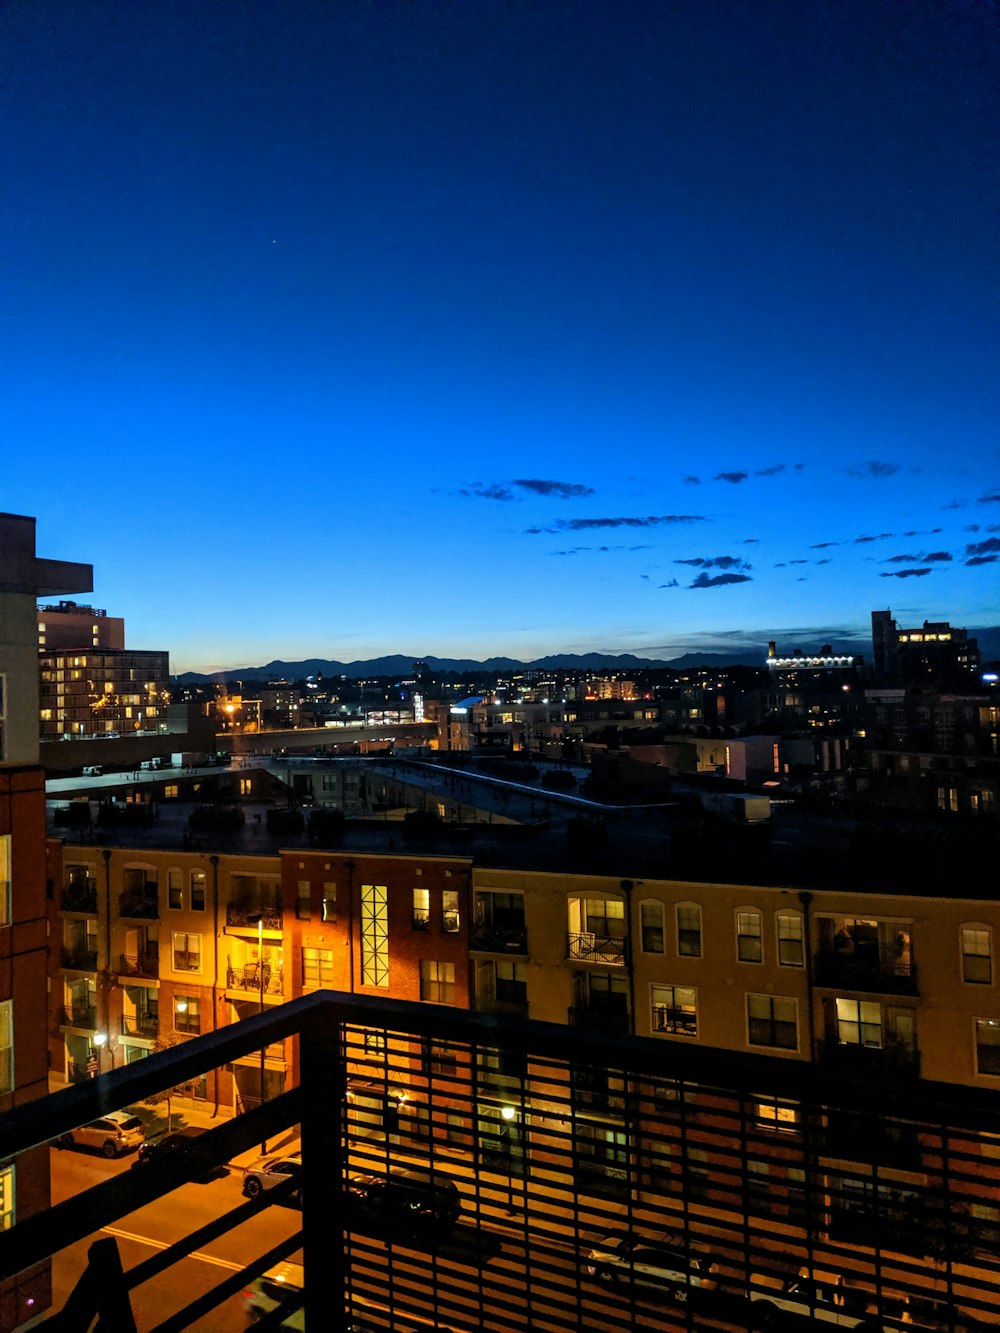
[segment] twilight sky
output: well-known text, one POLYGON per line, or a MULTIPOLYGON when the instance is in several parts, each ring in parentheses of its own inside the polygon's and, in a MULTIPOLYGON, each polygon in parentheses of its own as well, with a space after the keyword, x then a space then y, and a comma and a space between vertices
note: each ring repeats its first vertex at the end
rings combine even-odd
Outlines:
POLYGON ((95 564, 94 603, 124 617, 131 646, 169 650, 175 672, 316 656, 353 660, 387 652, 483 657, 597 650, 662 657, 776 636, 786 648, 866 633, 871 609, 974 626, 1000 621, 1000 448, 997 437, 998 19, 990 0, 605 0, 371 0, 9 0, 0 10, 0 449, 0 510, 37 515, 40 554, 95 564))

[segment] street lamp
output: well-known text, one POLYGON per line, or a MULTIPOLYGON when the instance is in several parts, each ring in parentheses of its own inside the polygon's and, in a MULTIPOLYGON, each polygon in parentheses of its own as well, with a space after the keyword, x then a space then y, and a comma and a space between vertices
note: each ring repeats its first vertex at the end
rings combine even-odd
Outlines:
MULTIPOLYGON (((257 963, 259 991, 259 1013, 263 1015, 265 1007, 264 1000, 265 988, 263 952, 263 936, 264 912, 249 915, 247 919, 250 924, 256 922, 258 933, 258 958, 257 963)), ((262 1045, 260 1049, 259 1078, 259 1095, 260 1105, 263 1106, 265 1099, 265 1080, 266 1046, 262 1045)), ((266 1138, 261 1144, 261 1153, 266 1155, 267 1149, 266 1138)))
POLYGON ((501 1116, 504 1123, 502 1130, 502 1140, 504 1145, 505 1167, 508 1183, 508 1213, 515 1213, 513 1191, 513 1160, 511 1134, 516 1112, 514 1106, 504 1105, 501 1109, 501 1116))

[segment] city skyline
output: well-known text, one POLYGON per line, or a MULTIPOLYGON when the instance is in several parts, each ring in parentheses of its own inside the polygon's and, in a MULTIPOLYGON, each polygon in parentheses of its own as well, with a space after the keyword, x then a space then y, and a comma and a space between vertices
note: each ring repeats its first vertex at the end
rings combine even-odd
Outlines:
POLYGON ((875 3, 770 6, 765 16, 732 4, 336 8, 306 3, 232 10, 201 6, 11 7, 0 18, 9 190, 5 210, 8 303, 3 325, 5 511, 35 515, 51 557, 94 561, 94 604, 125 618, 130 646, 169 650, 174 673, 321 656, 349 661, 396 652, 474 658, 600 652, 662 659, 776 638, 787 647, 867 638, 870 609, 888 606, 900 623, 996 624, 1000 545, 1000 453, 994 432, 995 146, 997 25, 985 7, 875 3))

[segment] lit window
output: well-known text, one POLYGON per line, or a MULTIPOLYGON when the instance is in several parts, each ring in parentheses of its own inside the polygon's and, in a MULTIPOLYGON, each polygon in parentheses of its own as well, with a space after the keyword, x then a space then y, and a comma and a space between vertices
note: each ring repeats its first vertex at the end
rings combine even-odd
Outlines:
POLYGON ((738 956, 739 961, 759 963, 763 961, 762 932, 762 922, 761 913, 756 910, 746 909, 736 912, 738 956))
POLYGON ((977 924, 961 926, 962 968, 963 980, 968 983, 991 985, 992 981, 991 931, 988 926, 977 924))
POLYGON ((386 886, 361 885, 361 941, 362 985, 389 988, 388 914, 386 886))
POLYGON ((6 1231, 15 1225, 15 1167, 13 1163, 0 1165, 0 1231, 6 1231))
POLYGON ((1000 1019, 977 1019, 975 1023, 976 1039, 976 1070, 977 1074, 1000 1076, 1000 1019))
POLYGON ((13 1000, 0 1001, 0 1094, 11 1092, 14 1086, 13 1051, 13 1000))
POLYGON ((12 839, 10 834, 0 835, 0 925, 9 925, 11 918, 11 847, 12 839))
POLYGON ((201 935, 183 932, 173 933, 173 967, 175 971, 201 972, 201 935))
POLYGON ((783 1101, 779 1098, 768 1095, 754 1097, 753 1102, 754 1119, 759 1128, 788 1132, 796 1132, 800 1124, 801 1111, 798 1103, 783 1101))
POLYGON ((429 930, 430 920, 430 894, 428 889, 416 888, 412 892, 412 928, 416 930, 425 931, 429 930))
POLYGON ((683 903, 676 906, 677 952, 680 957, 702 957, 702 931, 701 908, 697 904, 683 903))
POLYGON ((192 996, 174 995, 174 1027, 176 1032, 191 1034, 200 1034, 201 1028, 200 999, 192 996))
POLYGON ((755 994, 747 994, 748 1042, 751 1046, 760 1046, 793 1050, 798 1049, 797 1020, 797 1004, 794 998, 755 994))
POLYGON ((327 922, 336 921, 336 883, 331 881, 323 881, 322 920, 327 922))
POLYGON ((804 966, 803 917, 798 913, 778 913, 776 919, 778 961, 780 966, 799 967, 804 966))
POLYGON ((303 947, 301 951, 303 991, 333 988, 333 950, 303 947))
POLYGON ((653 985, 651 989, 652 1011, 652 1032, 697 1037, 697 993, 696 988, 668 985, 653 985))
POLYGON ((652 901, 642 902, 640 907, 642 951, 645 953, 664 954, 664 915, 662 903, 652 901))
POLYGON ((881 1007, 878 1001, 860 1001, 848 998, 838 997, 836 1001, 836 1009, 838 1032, 838 1039, 841 1044, 860 1046, 871 1048, 881 1048, 883 1044, 881 1007))
POLYGON ((455 1002, 455 968, 454 963, 422 960, 420 964, 420 1000, 450 1005, 455 1002))
POLYGON ((442 894, 442 931, 446 933, 457 933, 460 928, 459 893, 452 890, 445 890, 442 894))

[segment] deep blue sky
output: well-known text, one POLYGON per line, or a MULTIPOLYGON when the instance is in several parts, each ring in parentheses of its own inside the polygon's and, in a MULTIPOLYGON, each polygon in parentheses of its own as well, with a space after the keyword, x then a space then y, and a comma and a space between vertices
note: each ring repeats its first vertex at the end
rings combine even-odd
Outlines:
POLYGON ((996 6, 986 0, 823 0, 381 3, 208 0, 9 0, 0 12, 1 509, 38 516, 41 554, 95 563, 95 602, 124 617, 132 646, 169 649, 175 671, 320 655, 354 660, 387 651, 468 656, 598 650, 658 656, 773 636, 807 646, 866 630, 871 608, 977 626, 998 620, 1000 509, 996 340, 998 127, 996 6))

